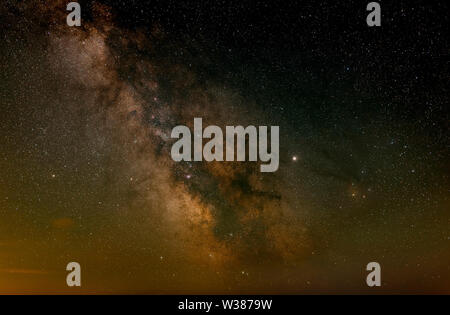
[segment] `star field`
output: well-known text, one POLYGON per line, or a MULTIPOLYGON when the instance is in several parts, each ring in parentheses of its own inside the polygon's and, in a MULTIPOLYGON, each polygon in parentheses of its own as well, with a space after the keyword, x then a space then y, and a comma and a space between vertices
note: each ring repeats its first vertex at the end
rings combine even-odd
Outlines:
POLYGON ((0 123, 0 292, 75 292, 64 283, 67 262, 78 261, 83 269, 83 286, 76 290, 87 293, 198 293, 249 293, 367 292, 365 265, 377 260, 383 268, 382 292, 449 292, 450 275, 449 148, 449 66, 448 5, 441 2, 432 5, 421 1, 382 2, 382 27, 368 28, 365 5, 352 0, 335 4, 311 2, 277 4, 266 0, 249 5, 240 1, 190 2, 178 1, 82 1, 82 27, 67 27, 65 1, 3 1, 0 5, 0 123), (257 162, 174 162, 170 156, 170 130, 180 124, 192 127, 193 117, 202 117, 206 125, 280 125, 280 167, 276 173, 261 173, 257 162))

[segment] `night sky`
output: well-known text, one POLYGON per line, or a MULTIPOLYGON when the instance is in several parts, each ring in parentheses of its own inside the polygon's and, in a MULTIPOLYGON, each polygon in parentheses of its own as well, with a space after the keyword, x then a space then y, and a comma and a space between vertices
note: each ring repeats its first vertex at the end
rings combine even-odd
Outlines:
POLYGON ((442 1, 381 1, 382 27, 368 27, 366 5, 371 1, 289 1, 153 1, 81 1, 82 27, 69 27, 66 23, 68 1, 2 0, 0 10, 0 293, 429 293, 450 293, 449 108, 450 66, 449 5, 442 1), (174 162, 171 157, 171 130, 178 125, 192 126, 194 117, 202 117, 205 125, 280 126, 280 167, 276 173, 260 173, 259 162, 174 162), (369 289, 366 284, 366 265, 375 260, 382 267, 382 287, 369 289), (66 287, 66 265, 73 260, 82 266, 82 288, 66 287))

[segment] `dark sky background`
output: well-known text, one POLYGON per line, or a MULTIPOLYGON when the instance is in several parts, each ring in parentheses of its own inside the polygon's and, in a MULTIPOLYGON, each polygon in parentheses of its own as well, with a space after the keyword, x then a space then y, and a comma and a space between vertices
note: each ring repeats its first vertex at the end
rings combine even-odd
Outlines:
POLYGON ((366 2, 268 1, 82 1, 82 27, 73 28, 66 26, 66 1, 3 1, 0 5, 0 239, 0 293, 34 292, 201 293, 286 293, 373 292, 365 283, 367 262, 376 261, 382 265, 382 287, 375 292, 392 293, 407 292, 450 293, 449 127, 449 5, 442 1, 433 4, 423 1, 381 1, 382 26, 369 28, 366 23, 366 2), (280 168, 276 173, 262 174, 256 162, 174 163, 170 157, 170 130, 178 124, 192 125, 194 117, 202 117, 205 125, 280 125, 280 168), (83 285, 79 290, 65 286, 66 264, 75 260, 82 265, 83 285))

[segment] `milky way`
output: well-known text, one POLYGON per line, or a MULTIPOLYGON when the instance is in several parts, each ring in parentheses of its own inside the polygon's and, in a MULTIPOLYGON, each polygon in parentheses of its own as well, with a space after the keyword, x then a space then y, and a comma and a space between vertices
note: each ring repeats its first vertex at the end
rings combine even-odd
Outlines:
POLYGON ((332 46, 311 45, 311 55, 326 56, 332 71, 314 63, 296 64, 294 51, 286 63, 267 71, 270 55, 253 56, 265 60, 259 68, 239 57, 235 64, 217 63, 223 50, 233 61, 234 50, 223 45, 216 51, 209 46, 210 40, 177 35, 161 21, 135 27, 124 26, 113 2, 89 4, 90 15, 79 28, 65 25, 65 1, 27 1, 23 4, 8 1, 0 6, 2 18, 1 75, 0 229, 0 292, 71 292, 65 285, 65 264, 74 260, 83 267, 83 292, 316 292, 368 290, 365 286, 365 266, 372 260, 382 264, 385 290, 448 291, 450 277, 448 177, 448 66, 439 68, 440 58, 448 54, 448 46, 438 40, 442 46, 422 63, 440 69, 434 78, 440 83, 419 91, 410 70, 419 81, 428 75, 413 67, 414 61, 398 64, 395 50, 370 56, 347 47, 342 55, 353 55, 337 67, 332 46), (194 117, 202 117, 205 125, 280 125, 280 169, 274 173, 260 173, 259 162, 174 162, 170 156, 172 127, 183 124, 192 127, 194 117), (277 77, 284 72, 297 78, 289 84, 277 77), (401 87, 388 87, 401 75, 401 87))

